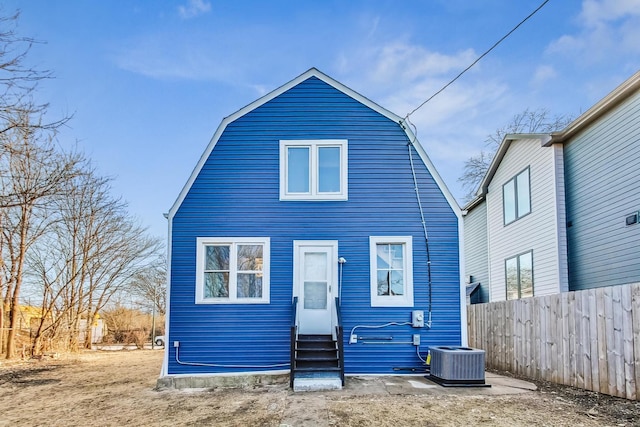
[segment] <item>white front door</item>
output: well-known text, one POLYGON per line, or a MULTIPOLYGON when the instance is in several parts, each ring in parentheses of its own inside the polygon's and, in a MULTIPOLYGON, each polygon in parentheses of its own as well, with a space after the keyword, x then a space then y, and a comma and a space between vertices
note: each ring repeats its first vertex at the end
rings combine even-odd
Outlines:
POLYGON ((298 320, 299 334, 331 334, 333 317, 334 297, 337 291, 337 241, 294 241, 294 296, 298 296, 298 320))

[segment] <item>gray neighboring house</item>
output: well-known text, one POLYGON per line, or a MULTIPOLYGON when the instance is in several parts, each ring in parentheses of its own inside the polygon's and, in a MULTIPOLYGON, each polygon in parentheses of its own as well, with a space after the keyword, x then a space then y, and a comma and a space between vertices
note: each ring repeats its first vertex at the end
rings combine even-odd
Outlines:
POLYGON ((465 249, 465 266, 472 303, 498 301, 606 286, 640 282, 640 80, 640 70, 561 131, 547 134, 511 134, 505 136, 474 198, 464 207, 465 249))

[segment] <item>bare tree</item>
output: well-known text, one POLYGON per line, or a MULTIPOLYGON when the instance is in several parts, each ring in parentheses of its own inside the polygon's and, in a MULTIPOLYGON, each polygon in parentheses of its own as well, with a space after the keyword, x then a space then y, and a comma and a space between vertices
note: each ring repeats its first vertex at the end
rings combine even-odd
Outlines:
POLYGON ((129 286, 129 292, 132 296, 136 305, 142 309, 149 312, 154 310, 161 316, 166 314, 166 258, 163 256, 159 256, 144 269, 134 276, 129 286))
POLYGON ((48 103, 35 103, 32 96, 36 90, 38 83, 43 80, 52 78, 52 73, 48 70, 42 70, 34 68, 26 64, 26 60, 33 44, 38 43, 35 39, 18 35, 15 29, 19 16, 19 11, 9 16, 0 16, 0 134, 15 128, 26 127, 45 129, 56 129, 70 119, 66 117, 52 122, 25 122, 22 118, 43 113, 48 109, 48 103))
POLYGON ((32 344, 32 353, 40 351, 40 338, 47 334, 65 342, 64 348, 73 350, 82 345, 90 347, 92 339, 90 326, 81 332, 81 328, 91 324, 114 296, 126 293, 135 277, 142 277, 159 255, 161 247, 158 240, 147 236, 146 230, 129 217, 125 203, 110 196, 109 179, 97 176, 94 171, 87 170, 72 181, 66 183, 64 196, 58 198, 51 215, 59 218, 50 229, 47 240, 42 241, 44 248, 35 251, 32 260, 33 270, 38 273, 34 286, 39 287, 42 298, 42 316, 32 344), (77 342, 80 336, 86 337, 84 343, 77 342))
MULTIPOLYGON (((89 325, 99 312, 114 296, 124 291, 158 254, 161 248, 159 241, 148 236, 143 226, 129 216, 124 201, 110 195, 109 179, 97 176, 83 156, 73 152, 65 152, 55 145, 56 131, 69 117, 53 122, 43 122, 48 104, 37 104, 32 100, 39 81, 52 77, 51 73, 30 68, 25 61, 34 40, 17 36, 14 29, 18 14, 8 17, 0 17, 0 298, 0 351, 3 347, 4 332, 8 330, 5 351, 7 359, 14 355, 21 293, 26 281, 41 301, 41 318, 32 347, 33 353, 41 348, 40 339, 45 335, 64 340, 69 348, 77 348, 82 320, 89 325)), ((84 344, 91 344, 90 327, 84 344)))
POLYGON ((13 338, 15 334, 12 324, 16 320, 17 313, 12 304, 18 300, 21 286, 23 262, 30 239, 29 227, 26 223, 31 220, 34 208, 40 199, 51 194, 58 180, 65 178, 69 171, 64 169, 53 170, 44 166, 43 173, 58 173, 63 175, 49 177, 43 180, 41 174, 29 177, 19 177, 19 182, 14 183, 13 179, 21 166, 28 166, 29 172, 34 172, 40 162, 53 153, 51 144, 36 149, 37 143, 32 143, 28 151, 23 151, 27 140, 40 140, 43 131, 52 136, 58 128, 68 121, 69 117, 46 123, 42 121, 48 105, 34 102, 33 98, 38 82, 52 77, 50 71, 31 68, 25 61, 34 42, 31 38, 18 36, 15 29, 19 13, 8 16, 0 16, 0 231, 0 294, 3 300, 0 306, 0 351, 3 350, 6 319, 9 312, 8 355, 13 353, 13 338), (28 158, 33 150, 39 151, 37 157, 28 158), (22 224, 16 223, 17 217, 22 224))
POLYGON ((527 109, 522 112, 515 115, 509 123, 498 129, 492 134, 488 136, 485 142, 487 149, 482 151, 477 155, 470 157, 465 163, 463 173, 458 179, 466 193, 464 197, 466 202, 472 199, 479 184, 486 173, 505 135, 517 133, 548 133, 560 130, 567 126, 572 121, 572 117, 565 115, 559 115, 551 116, 547 109, 539 109, 533 110, 527 109))
POLYGON ((4 149, 0 155, 0 167, 3 171, 0 180, 2 184, 0 199, 5 202, 0 206, 2 213, 0 217, 4 258, 9 260, 8 269, 5 262, 1 266, 5 272, 5 280, 0 284, 4 287, 3 312, 9 313, 6 352, 7 357, 12 357, 14 352, 14 341, 19 310, 19 300, 24 274, 24 268, 27 251, 42 234, 48 225, 48 218, 45 213, 47 205, 55 195, 60 194, 62 184, 77 175, 81 157, 74 153, 63 153, 56 149, 49 131, 35 128, 27 125, 13 128, 0 134, 0 140, 4 149))

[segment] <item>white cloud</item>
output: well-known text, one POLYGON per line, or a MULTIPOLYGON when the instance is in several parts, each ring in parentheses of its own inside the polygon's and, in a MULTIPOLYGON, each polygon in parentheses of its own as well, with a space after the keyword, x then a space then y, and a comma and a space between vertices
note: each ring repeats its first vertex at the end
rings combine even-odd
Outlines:
POLYGON ((592 63, 608 61, 615 57, 619 57, 640 53, 640 4, 640 0, 583 0, 581 12, 576 19, 580 29, 574 34, 566 34, 551 42, 547 49, 548 53, 559 54, 573 58, 584 63, 592 63))
MULTIPOLYGON (((465 160, 479 151, 487 137, 503 120, 505 107, 509 107, 510 94, 508 85, 496 78, 491 69, 493 64, 477 64, 461 78, 414 113, 410 119, 417 129, 417 137, 444 178, 452 187, 454 194, 462 191, 456 191, 456 179, 460 174, 465 160)), ((337 56, 335 65, 347 79, 341 78, 347 85, 366 95, 379 104, 402 117, 414 109, 440 89, 475 60, 477 55, 473 49, 464 49, 451 53, 431 50, 423 46, 400 40, 374 46, 360 46, 337 56)))
POLYGON ((586 27, 597 27, 616 20, 625 18, 629 16, 640 16, 640 0, 585 0, 582 6, 582 10, 579 17, 586 27))
POLYGON ((375 66, 371 74, 373 80, 384 81, 398 79, 411 81, 427 76, 438 76, 449 72, 453 69, 463 69, 473 61, 477 55, 471 48, 453 55, 448 55, 427 50, 421 46, 413 45, 402 42, 393 42, 373 51, 373 59, 375 66))
POLYGON ((211 9, 211 4, 203 0, 189 0, 187 5, 178 6, 178 13, 182 19, 190 19, 205 13, 209 12, 211 9))
POLYGON ((554 67, 549 65, 540 65, 535 70, 532 83, 537 86, 541 85, 556 77, 557 73, 554 67))
MULTIPOLYGON (((361 49, 359 55, 339 55, 337 62, 340 70, 346 74, 353 74, 357 83, 352 86, 376 99, 380 104, 399 115, 407 114, 440 89, 448 82, 476 59, 477 55, 471 48, 450 54, 428 50, 421 46, 402 41, 395 41, 380 46, 361 49)), ((481 77, 481 66, 477 65, 418 111, 412 119, 417 125, 430 127, 446 123, 452 118, 462 114, 467 115, 483 103, 495 102, 506 91, 506 87, 491 78, 481 77)))
POLYGON ((372 19, 370 29, 368 33, 368 37, 370 38, 374 36, 378 28, 378 26, 380 22, 380 18, 381 17, 377 16, 376 17, 372 19))
POLYGON ((172 78, 197 80, 218 79, 229 74, 228 70, 223 68, 224 62, 213 52, 203 52, 200 48, 169 34, 161 35, 156 35, 142 38, 128 42, 125 47, 118 47, 116 52, 111 57, 119 68, 149 77, 165 79, 172 78))

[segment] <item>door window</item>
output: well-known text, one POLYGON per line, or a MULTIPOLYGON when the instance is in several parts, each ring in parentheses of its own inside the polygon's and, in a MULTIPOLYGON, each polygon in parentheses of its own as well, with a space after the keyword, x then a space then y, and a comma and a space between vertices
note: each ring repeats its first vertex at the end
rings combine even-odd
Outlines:
POLYGON ((304 309, 321 309, 323 310, 327 308, 327 252, 304 252, 304 309))

